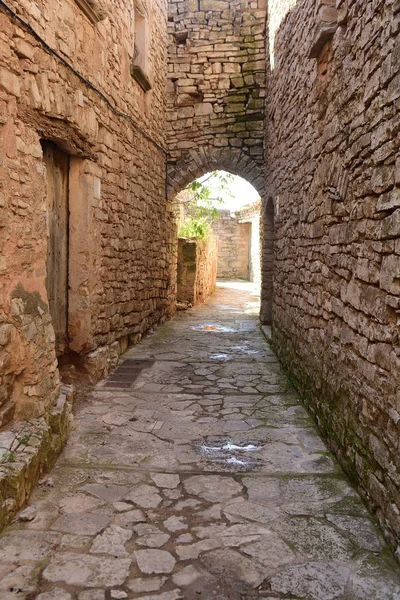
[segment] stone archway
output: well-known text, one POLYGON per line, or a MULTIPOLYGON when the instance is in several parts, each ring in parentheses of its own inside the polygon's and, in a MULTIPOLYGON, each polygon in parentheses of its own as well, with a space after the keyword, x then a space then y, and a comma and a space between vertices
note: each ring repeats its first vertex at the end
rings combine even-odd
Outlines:
POLYGON ((170 190, 178 191, 205 172, 217 169, 223 169, 239 175, 248 180, 257 190, 262 198, 264 191, 264 164, 266 76, 266 54, 265 39, 267 10, 265 0, 243 0, 217 1, 169 0, 169 31, 167 103, 167 141, 168 145, 170 190))
POLYGON ((188 151, 175 163, 169 163, 168 170, 168 198, 171 199, 189 184, 196 179, 208 172, 216 170, 223 170, 239 176, 249 182, 256 189, 262 200, 265 195, 265 185, 264 170, 248 155, 244 151, 231 148, 216 148, 212 146, 206 147, 202 147, 188 151))
POLYGON ((271 324, 272 320, 274 261, 274 206, 272 198, 267 198, 264 169, 242 150, 201 146, 199 149, 186 151, 177 162, 168 164, 168 199, 171 201, 190 183, 208 172, 216 170, 223 170, 242 177, 256 189, 262 199, 262 219, 264 232, 262 236, 261 265, 261 321, 265 324, 271 324))
MULTIPOLYGON (((194 0, 168 0, 169 42, 168 57, 167 114, 168 172, 168 197, 170 201, 191 182, 208 172, 215 170, 224 170, 241 177, 250 183, 258 192, 265 206, 267 198, 265 180, 264 147, 265 143, 266 81, 267 62, 265 41, 267 8, 265 0, 232 0, 226 1, 194 0)), ((267 250, 263 250, 262 255, 266 256, 267 250)))

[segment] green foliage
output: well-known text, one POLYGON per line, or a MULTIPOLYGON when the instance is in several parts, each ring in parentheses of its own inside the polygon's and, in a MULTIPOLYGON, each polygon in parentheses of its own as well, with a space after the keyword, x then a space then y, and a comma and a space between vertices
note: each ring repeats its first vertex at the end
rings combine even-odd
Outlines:
POLYGON ((20 444, 23 445, 28 445, 31 437, 28 433, 26 433, 21 437, 20 442, 20 444))
POLYGON ((202 239, 205 239, 208 235, 210 228, 210 224, 205 218, 201 218, 197 219, 193 217, 189 217, 179 225, 178 230, 178 237, 194 237, 202 239))
POLYGON ((10 463, 14 463, 16 458, 15 455, 15 453, 9 450, 5 450, 0 458, 0 464, 10 463))
POLYGON ((179 225, 178 232, 178 237, 196 237, 204 240, 210 232, 210 223, 218 217, 219 211, 217 205, 222 203, 223 199, 218 193, 219 191, 232 196, 230 189, 230 183, 234 180, 231 174, 221 171, 214 171, 205 178, 195 180, 185 188, 190 192, 190 200, 187 207, 187 213, 190 215, 179 225))
POLYGON ((186 189, 192 193, 192 198, 190 202, 190 212, 199 219, 209 217, 212 221, 218 217, 218 208, 215 204, 221 204, 223 200, 219 193, 222 192, 232 196, 230 185, 233 180, 233 175, 222 171, 213 171, 205 178, 198 179, 189 184, 186 189))

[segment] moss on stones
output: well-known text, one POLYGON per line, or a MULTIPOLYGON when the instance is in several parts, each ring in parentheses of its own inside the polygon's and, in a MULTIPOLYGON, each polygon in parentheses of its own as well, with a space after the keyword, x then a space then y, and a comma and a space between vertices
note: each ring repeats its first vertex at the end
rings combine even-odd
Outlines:
POLYGON ((21 299, 24 303, 24 310, 26 314, 30 314, 34 317, 39 316, 48 311, 48 306, 42 299, 39 292, 28 292, 23 286, 20 282, 11 294, 11 299, 21 299))
POLYGON ((382 515, 385 511, 385 507, 391 503, 389 490, 385 490, 385 497, 378 503, 374 497, 374 491, 371 485, 371 474, 374 478, 381 470, 371 453, 358 434, 354 422, 345 416, 343 408, 349 403, 344 392, 332 391, 324 381, 319 387, 311 377, 315 374, 315 380, 319 380, 319 374, 313 372, 309 365, 305 365, 296 349, 295 343, 287 338, 283 331, 275 325, 272 332, 272 339, 268 341, 281 362, 288 378, 297 390, 304 405, 318 427, 319 431, 351 482, 358 490, 372 515, 378 515, 380 524, 389 543, 396 545, 396 534, 392 530, 388 521, 382 515), (363 465, 362 470, 359 463, 363 465))

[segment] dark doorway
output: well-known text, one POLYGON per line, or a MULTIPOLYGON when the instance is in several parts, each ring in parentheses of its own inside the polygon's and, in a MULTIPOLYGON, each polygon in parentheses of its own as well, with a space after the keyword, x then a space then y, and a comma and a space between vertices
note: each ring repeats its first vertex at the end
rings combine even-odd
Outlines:
POLYGON ((46 285, 49 303, 49 307, 56 336, 56 353, 58 358, 68 350, 68 271, 69 205, 68 201, 69 191, 69 156, 63 152, 52 142, 42 141, 43 157, 47 173, 47 202, 49 238, 47 256, 47 268, 46 285))

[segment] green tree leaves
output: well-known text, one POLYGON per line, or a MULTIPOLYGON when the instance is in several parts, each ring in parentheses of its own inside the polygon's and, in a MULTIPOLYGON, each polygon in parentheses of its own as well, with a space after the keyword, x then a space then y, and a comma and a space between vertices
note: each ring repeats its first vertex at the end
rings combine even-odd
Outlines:
POLYGON ((191 193, 186 208, 186 217, 183 222, 179 224, 178 233, 178 237, 197 237, 204 239, 208 235, 212 221, 218 217, 219 212, 218 207, 223 201, 220 193, 233 197, 230 186, 235 179, 232 174, 222 171, 213 171, 202 178, 195 180, 184 189, 191 193))

